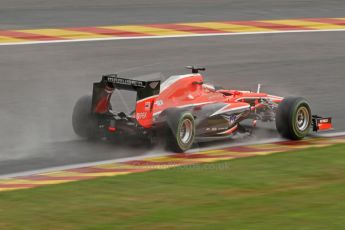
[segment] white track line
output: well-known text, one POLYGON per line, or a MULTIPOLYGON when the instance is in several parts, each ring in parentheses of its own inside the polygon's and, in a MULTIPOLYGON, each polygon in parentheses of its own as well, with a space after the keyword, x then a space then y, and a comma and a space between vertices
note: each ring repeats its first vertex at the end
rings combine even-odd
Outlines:
POLYGON ((40 41, 36 41, 5 43, 0 43, 0 46, 11 46, 24 45, 45 44, 64 43, 85 42, 100 41, 123 40, 128 40, 151 39, 174 38, 200 37, 223 36, 229 36, 248 35, 252 35, 273 34, 296 33, 306 33, 329 32, 340 32, 345 31, 345 29, 328 29, 326 30, 301 30, 279 31, 272 31, 250 32, 228 33, 217 33, 199 34, 177 35, 154 36, 127 37, 120 37, 98 38, 81 39, 69 40, 60 40, 40 41))
MULTIPOLYGON (((117 159, 100 161, 94 162, 74 164, 54 167, 45 168, 36 170, 33 170, 15 173, 0 175, 0 179, 7 179, 15 177, 27 176, 32 175, 65 170, 77 168, 94 166, 104 164, 119 163, 134 160, 141 160, 152 157, 159 157, 173 154, 162 154, 161 152, 152 153, 147 155, 130 157, 117 159)), ((244 143, 228 144, 196 149, 189 151, 190 153, 204 151, 212 150, 238 146, 263 144, 279 142, 285 140, 281 138, 273 138, 271 139, 244 143)), ((332 137, 341 136, 345 135, 345 132, 331 132, 313 136, 311 137, 332 137)))
POLYGON ((345 131, 340 131, 342 132, 328 132, 322 133, 312 134, 309 136, 314 137, 332 137, 339 136, 343 136, 345 135, 345 131))

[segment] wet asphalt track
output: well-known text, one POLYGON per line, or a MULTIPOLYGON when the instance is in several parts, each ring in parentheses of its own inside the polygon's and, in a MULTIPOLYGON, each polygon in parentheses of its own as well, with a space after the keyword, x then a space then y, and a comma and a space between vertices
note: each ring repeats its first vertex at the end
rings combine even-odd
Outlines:
MULTIPOLYGON (((61 165, 141 155, 160 150, 152 150, 120 147, 102 143, 88 143, 75 137, 71 125, 71 115, 74 103, 79 96, 90 93, 92 82, 99 80, 102 73, 109 73, 139 67, 134 71, 128 71, 128 74, 160 72, 166 75, 184 73, 183 66, 190 64, 206 65, 207 69, 206 77, 214 83, 233 88, 255 89, 257 82, 263 84, 263 90, 285 96, 292 95, 303 95, 311 101, 313 112, 333 116, 336 130, 345 131, 345 75, 345 32, 323 32, 321 33, 300 33, 190 38, 119 41, 108 41, 60 44, 49 44, 22 46, 0 46, 0 150, 0 174, 4 174, 61 165)), ((341 1, 295 1, 275 1, 270 5, 270 1, 262 1, 262 4, 237 1, 233 4, 217 3, 211 7, 203 0, 196 8, 192 8, 192 1, 186 1, 183 8, 181 2, 169 3, 169 10, 163 1, 152 1, 137 5, 132 10, 126 2, 120 4, 129 12, 135 9, 142 9, 134 16, 109 13, 106 21, 101 12, 119 7, 110 8, 111 1, 103 1, 98 7, 85 4, 80 7, 78 2, 73 1, 74 7, 67 2, 64 6, 58 6, 56 1, 38 6, 25 4, 13 6, 12 1, 2 3, 0 14, 1 28, 21 28, 55 26, 68 26, 186 21, 286 18, 295 17, 342 17, 345 3, 341 1), (58 17, 57 15, 68 15, 75 11, 79 12, 78 17, 58 17), (188 16, 179 9, 185 9, 191 12, 188 16), (299 4, 305 3, 303 13, 299 4), (95 17, 89 17, 88 11, 94 13, 95 17), (158 14, 149 14, 158 10, 158 14), (3 13, 4 8, 10 10, 3 13), (20 16, 14 18, 15 13, 20 16)), ((263 131, 259 131, 254 139, 277 137, 276 133, 269 127, 263 131)))

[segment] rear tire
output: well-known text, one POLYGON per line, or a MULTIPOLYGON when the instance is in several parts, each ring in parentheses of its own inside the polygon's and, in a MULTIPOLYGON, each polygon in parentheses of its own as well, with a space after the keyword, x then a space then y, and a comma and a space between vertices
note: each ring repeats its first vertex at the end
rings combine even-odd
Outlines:
POLYGON ((305 98, 299 97, 288 97, 283 100, 279 105, 276 115, 276 127, 279 133, 284 137, 293 140, 299 140, 304 138, 309 132, 312 123, 312 119, 311 110, 309 104, 305 98))
POLYGON ((181 153, 186 151, 191 148, 194 141, 195 135, 195 127, 194 116, 190 112, 186 111, 182 112, 177 110, 172 110, 167 113, 168 132, 167 139, 167 144, 170 149, 176 152, 180 152, 181 153))
POLYGON ((74 107, 72 118, 72 125, 75 133, 81 137, 85 138, 92 139, 96 138, 97 134, 97 119, 93 116, 91 112, 92 100, 92 96, 88 95, 80 98, 76 103, 74 107))

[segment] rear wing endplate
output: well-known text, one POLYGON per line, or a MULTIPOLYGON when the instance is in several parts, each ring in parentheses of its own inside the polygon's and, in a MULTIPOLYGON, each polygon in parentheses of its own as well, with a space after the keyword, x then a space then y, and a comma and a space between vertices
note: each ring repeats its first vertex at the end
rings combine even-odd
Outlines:
POLYGON ((136 91, 137 95, 136 100, 140 100, 157 95, 159 94, 160 90, 160 80, 152 81, 144 81, 122 78, 118 77, 117 74, 110 74, 108 75, 103 75, 101 81, 93 83, 92 107, 92 112, 101 113, 108 112, 110 99, 114 89, 136 91))

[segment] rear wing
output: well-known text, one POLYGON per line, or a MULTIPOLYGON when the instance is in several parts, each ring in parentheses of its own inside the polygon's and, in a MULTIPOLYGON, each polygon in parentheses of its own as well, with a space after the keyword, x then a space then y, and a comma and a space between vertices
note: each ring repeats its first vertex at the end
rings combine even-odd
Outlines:
POLYGON ((149 97, 152 97, 159 94, 160 90, 160 80, 154 81, 143 81, 130 79, 120 78, 115 74, 110 74, 108 75, 103 75, 100 82, 95 82, 93 85, 92 106, 91 111, 93 113, 105 113, 109 111, 109 104, 111 96, 115 88, 116 89, 123 90, 136 91, 137 95, 136 99, 137 101, 142 100, 149 97))

